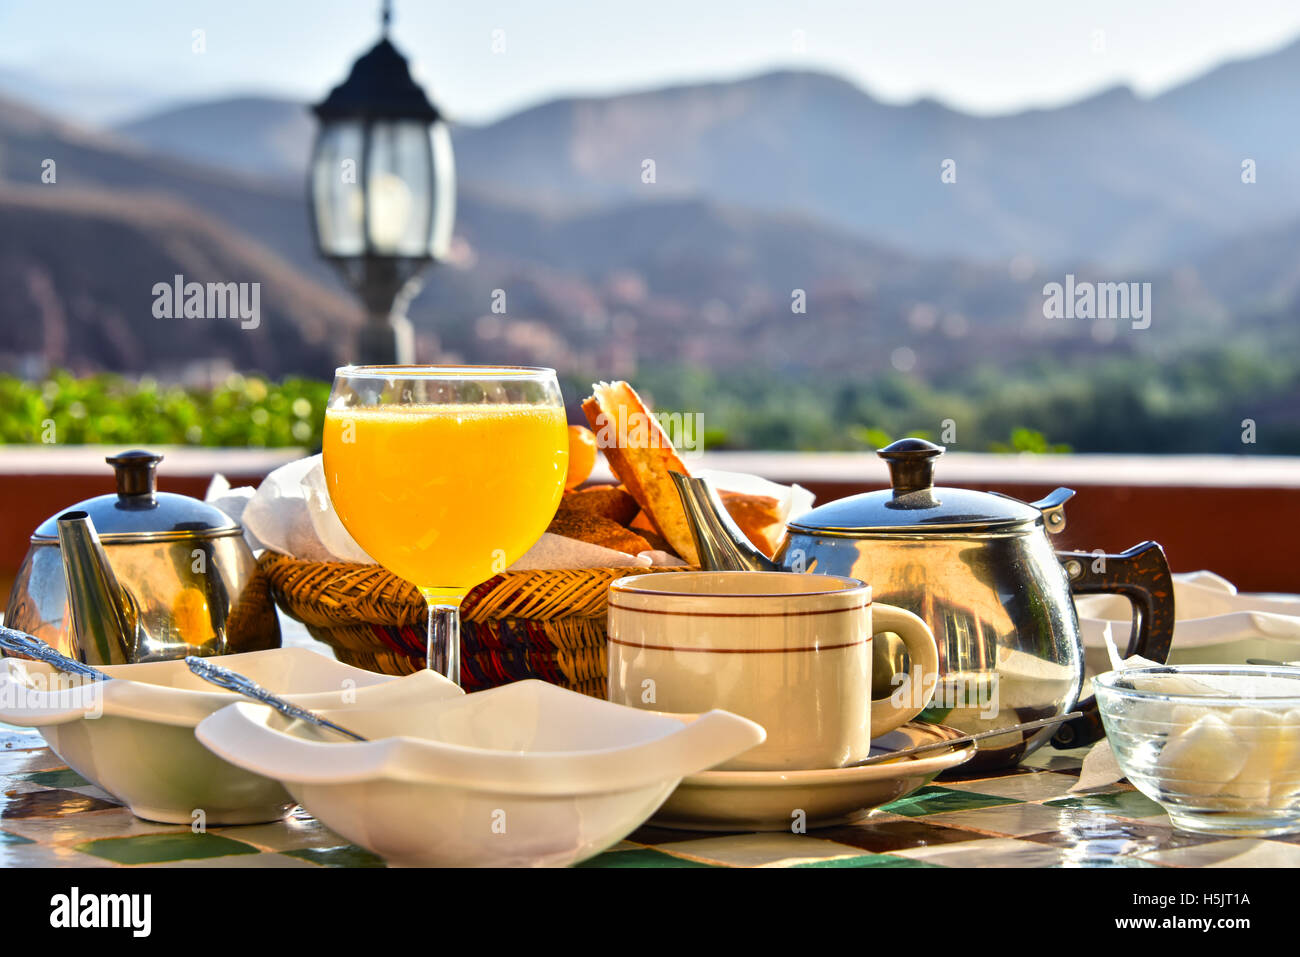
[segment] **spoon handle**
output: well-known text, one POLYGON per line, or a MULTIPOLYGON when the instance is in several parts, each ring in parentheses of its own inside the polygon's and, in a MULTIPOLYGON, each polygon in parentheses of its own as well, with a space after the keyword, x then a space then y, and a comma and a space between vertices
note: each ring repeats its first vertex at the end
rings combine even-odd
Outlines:
POLYGON ((264 688, 245 676, 195 656, 187 656, 185 661, 190 670, 198 676, 216 685, 267 705, 286 716, 332 730, 354 740, 363 742, 369 740, 364 737, 332 722, 311 711, 291 703, 264 688))
POLYGON ((0 646, 7 651, 26 656, 50 665, 64 672, 81 676, 100 681, 110 680, 111 676, 95 668, 64 655, 48 644, 37 637, 12 629, 0 626, 0 646))
POLYGON ((1062 723, 1082 716, 1082 712, 1071 712, 1066 714, 1037 720, 997 729, 964 735, 913 747, 888 752, 851 763, 845 767, 862 767, 950 747, 1019 731, 1027 731, 1062 723))

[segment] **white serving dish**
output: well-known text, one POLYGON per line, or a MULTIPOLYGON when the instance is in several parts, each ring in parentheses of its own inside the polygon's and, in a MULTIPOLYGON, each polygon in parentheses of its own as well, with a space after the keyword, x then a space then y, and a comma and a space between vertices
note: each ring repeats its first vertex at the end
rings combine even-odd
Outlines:
POLYGON ((425 701, 411 706, 324 713, 372 740, 360 744, 282 716, 263 705, 239 702, 203 720, 195 733, 213 752, 253 773, 278 777, 292 796, 330 829, 399 866, 563 866, 591 857, 617 842, 651 816, 684 776, 709 768, 764 741, 765 731, 754 722, 717 709, 702 715, 677 715, 639 710, 592 698, 536 680, 527 680, 451 700, 425 701))
MULTIPOLYGON (((42 663, 16 658, 0 658, 0 722, 37 728, 51 748, 76 772, 124 802, 138 817, 168 823, 231 825, 271 821, 285 816, 295 803, 278 781, 221 761, 194 738, 194 728, 206 717, 241 698, 195 677, 182 660, 103 667, 111 681, 81 683, 42 663)), ((430 671, 399 678, 360 670, 306 649, 283 648, 219 657, 213 660, 304 707, 343 709, 408 705, 464 694, 454 683, 430 671)))

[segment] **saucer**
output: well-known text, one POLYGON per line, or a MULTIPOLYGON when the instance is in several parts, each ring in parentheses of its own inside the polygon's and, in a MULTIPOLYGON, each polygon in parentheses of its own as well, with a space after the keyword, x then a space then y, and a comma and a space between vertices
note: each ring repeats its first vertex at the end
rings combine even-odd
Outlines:
MULTIPOLYGON (((936 775, 969 759, 977 751, 975 743, 965 743, 944 751, 866 767, 783 771, 707 771, 686 777, 650 821, 651 825, 688 830, 711 831, 787 831, 799 820, 795 812, 803 811, 803 823, 808 829, 853 823, 878 807, 896 801, 929 783, 936 775)), ((946 726, 914 721, 873 741, 872 754, 959 737, 963 733, 946 726)))

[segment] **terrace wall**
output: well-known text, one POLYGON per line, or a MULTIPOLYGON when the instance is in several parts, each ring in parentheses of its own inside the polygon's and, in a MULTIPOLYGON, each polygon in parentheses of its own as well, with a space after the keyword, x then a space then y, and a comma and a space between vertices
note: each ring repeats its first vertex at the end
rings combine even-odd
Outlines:
MULTIPOLYGON (((1148 538, 1163 544, 1175 571, 1210 569, 1235 582, 1241 590, 1300 592, 1300 458, 1269 457, 1177 456, 1159 457, 1080 455, 1026 457, 949 453, 939 461, 936 472, 939 484, 981 488, 1032 501, 1062 484, 1079 492, 1067 506, 1067 529, 1055 539, 1062 549, 1119 551, 1148 538)), ((33 530, 42 520, 85 498, 113 491, 112 473, 102 458, 120 449, 88 447, 44 448, 9 447, 0 449, 0 593, 6 596, 33 530)), ((759 474, 779 482, 796 482, 812 490, 820 502, 887 485, 885 465, 872 454, 711 453, 689 464, 759 474)), ((159 469, 159 489, 202 497, 214 472, 222 472, 234 485, 257 484, 271 469, 302 454, 301 450, 177 449, 159 449, 166 457, 159 469)), ((609 479, 604 470, 592 478, 609 479)))

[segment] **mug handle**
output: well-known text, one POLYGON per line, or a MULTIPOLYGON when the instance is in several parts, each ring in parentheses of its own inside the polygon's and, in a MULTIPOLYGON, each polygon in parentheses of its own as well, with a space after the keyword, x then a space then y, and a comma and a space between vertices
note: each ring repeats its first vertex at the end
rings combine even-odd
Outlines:
POLYGON ((904 609, 886 604, 872 603, 872 627, 876 633, 893 632, 901 638, 907 650, 913 672, 902 686, 886 697, 873 700, 871 707, 871 734, 874 738, 894 729, 913 719, 928 706, 937 685, 938 661, 938 649, 932 630, 920 617, 904 609), (904 688, 910 693, 918 664, 922 672, 922 680, 929 684, 930 688, 923 701, 916 707, 899 707, 893 701, 904 688))

